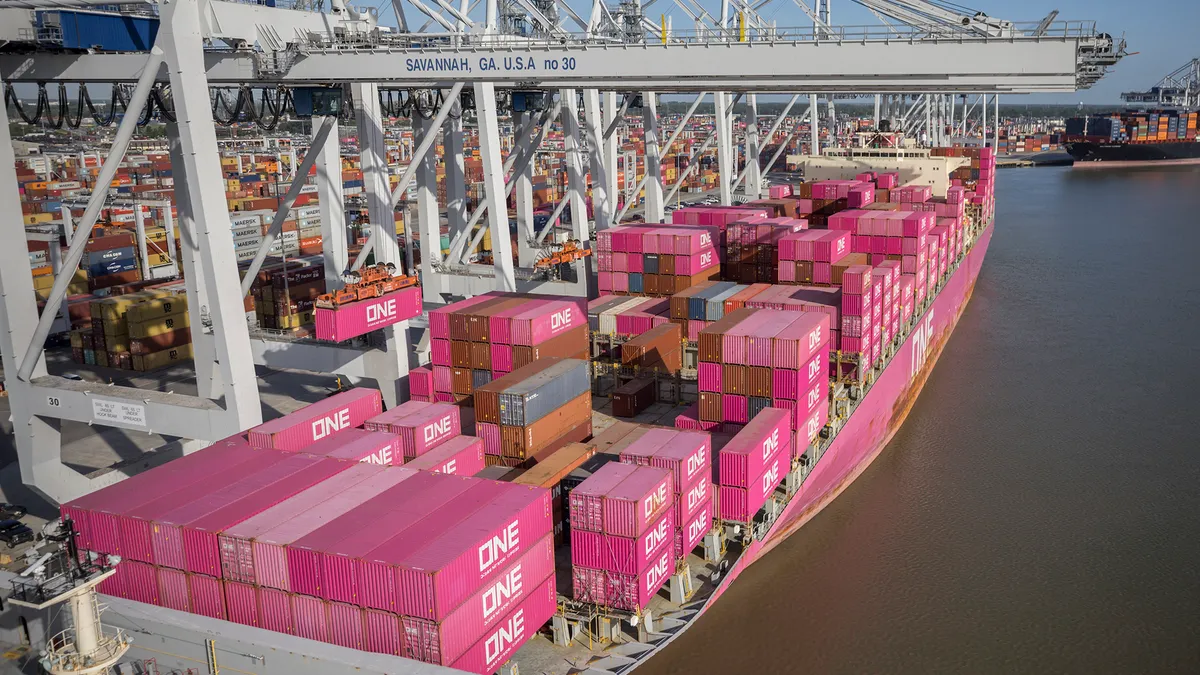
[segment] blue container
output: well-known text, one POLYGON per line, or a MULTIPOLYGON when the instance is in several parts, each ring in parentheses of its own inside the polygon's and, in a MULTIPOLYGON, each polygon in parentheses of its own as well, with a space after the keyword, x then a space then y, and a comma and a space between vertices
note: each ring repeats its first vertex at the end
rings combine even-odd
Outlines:
POLYGON ((36 12, 35 22, 39 29, 60 29, 56 32, 44 30, 40 33, 55 36, 50 40, 55 46, 73 50, 95 49, 100 51, 121 52, 148 52, 153 45, 159 28, 159 20, 154 17, 134 16, 78 10, 48 10, 36 12))
POLYGON ((89 278, 93 278, 133 270, 137 268, 137 263, 136 259, 130 259, 126 260, 116 260, 105 262, 99 262, 89 265, 87 268, 89 278))
POLYGON ((643 273, 629 273, 628 278, 628 289, 630 293, 640 293, 644 292, 643 279, 643 273))
POLYGON ((362 180, 347 180, 343 182, 345 188, 359 188, 363 187, 364 183, 362 180))
POLYGON ((688 298, 688 318, 692 320, 706 320, 707 312, 707 301, 728 290, 737 285, 733 282, 717 282, 710 287, 703 290, 688 298))
POLYGON ((646 254, 643 259, 644 274, 659 274, 659 254, 646 254))

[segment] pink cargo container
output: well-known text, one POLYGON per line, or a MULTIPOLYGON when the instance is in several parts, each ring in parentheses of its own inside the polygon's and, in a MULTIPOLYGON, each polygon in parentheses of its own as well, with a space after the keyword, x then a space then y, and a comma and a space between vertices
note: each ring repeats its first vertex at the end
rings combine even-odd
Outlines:
POLYGON ((622 574, 635 574, 651 562, 653 556, 665 542, 672 539, 677 523, 675 509, 667 509, 651 527, 647 527, 638 537, 623 537, 575 529, 570 530, 571 560, 573 565, 609 571, 622 574))
POLYGON ((435 338, 430 340, 430 347, 431 353, 430 358, 432 366, 441 366, 450 367, 452 364, 451 341, 447 339, 439 339, 435 338))
POLYGON ((221 557, 223 578, 289 590, 285 545, 294 541, 414 475, 415 471, 405 468, 387 468, 377 465, 359 464, 221 533, 218 537, 221 557))
POLYGON ((837 261, 850 252, 850 233, 843 231, 835 231, 831 230, 812 241, 814 261, 830 263, 837 261))
POLYGON ((751 520, 783 480, 787 472, 790 458, 783 453, 778 453, 766 465, 761 473, 750 481, 750 486, 745 488, 723 485, 719 486, 719 508, 721 520, 746 523, 751 520))
POLYGON ((401 619, 404 632, 404 657, 440 665, 450 665, 528 596, 542 586, 543 582, 552 578, 554 571, 553 535, 547 535, 531 547, 517 560, 492 581, 479 587, 472 595, 440 622, 406 616, 401 619))
POLYGON ((366 420, 380 413, 382 409, 382 399, 378 390, 355 388, 328 398, 285 416, 251 429, 248 434, 249 443, 255 447, 294 451, 302 449, 327 436, 342 430, 362 426, 366 420))
POLYGON ((365 647, 364 615, 362 607, 337 602, 329 604, 329 642, 344 647, 361 650, 365 647))
POLYGON ((419 316, 422 311, 422 289, 412 286, 378 297, 354 302, 339 306, 335 309, 317 307, 314 313, 316 339, 336 342, 340 342, 419 316))
POLYGON ((259 587, 257 590, 259 617, 263 628, 268 630, 293 635, 297 633, 292 611, 291 595, 283 591, 273 588, 259 587))
POLYGON ((325 642, 329 642, 329 603, 319 598, 302 595, 291 595, 291 613, 295 627, 295 634, 301 637, 325 642))
POLYGON ((223 620, 227 618, 223 587, 220 579, 200 574, 187 574, 192 613, 223 620))
POLYGON ((468 436, 457 436, 446 441, 435 448, 408 463, 407 468, 441 473, 472 476, 485 468, 483 440, 476 437, 468 436))
POLYGON ((603 497, 603 533, 626 537, 636 537, 653 523, 662 511, 667 510, 673 505, 674 487, 671 471, 655 467, 640 466, 603 497))
POLYGON ((427 408, 432 404, 427 402, 410 400, 369 418, 362 424, 363 428, 370 431, 390 432, 393 423, 405 418, 427 408))
POLYGON ((190 597, 186 572, 160 567, 155 569, 157 586, 156 603, 160 606, 186 612, 190 611, 190 597))
POLYGON ((62 517, 72 519, 78 535, 77 542, 81 549, 121 555, 122 553, 119 518, 134 509, 160 498, 173 495, 187 487, 198 484, 211 487, 210 479, 253 460, 262 461, 267 458, 253 450, 240 435, 221 441, 154 469, 137 474, 120 482, 66 503, 61 508, 62 517))
POLYGON ((488 293, 475 296, 450 305, 434 309, 429 312, 431 338, 449 339, 449 316, 454 313, 459 313, 474 305, 491 300, 497 296, 493 293, 488 293))
POLYGON ((557 601, 554 579, 550 577, 539 586, 514 610, 498 622, 492 630, 482 635, 478 641, 453 663, 453 669, 485 675, 493 674, 548 622, 557 610, 557 601))
POLYGON ((498 456, 502 455, 501 434, 500 426, 494 423, 480 422, 476 422, 476 435, 483 441, 485 454, 498 456))
POLYGON ((437 621, 446 616, 482 584, 494 577, 531 545, 553 531, 550 491, 544 488, 522 485, 502 484, 507 489, 488 504, 455 526, 446 525, 442 535, 397 563, 396 589, 399 601, 398 613, 437 621))
POLYGON ((385 413, 368 421, 374 426, 382 427, 399 436, 404 458, 410 460, 421 455, 449 438, 459 435, 461 428, 460 414, 458 406, 441 403, 430 404, 411 414, 396 418, 385 413), (386 417, 386 422, 379 418, 386 417))
POLYGON ((675 431, 670 429, 651 429, 623 450, 620 457, 623 462, 668 469, 672 474, 675 487, 677 492, 695 481, 698 476, 711 473, 711 438, 708 433, 675 431))
POLYGON ((433 375, 432 371, 429 367, 423 366, 410 370, 409 377, 410 394, 414 396, 432 396, 434 391, 433 384, 433 375))
POLYGON ((676 504, 674 508, 676 529, 689 520, 703 503, 712 499, 713 489, 711 474, 699 476, 692 485, 686 487, 676 498, 676 504))
POLYGON ((777 408, 765 408, 749 424, 723 447, 718 456, 718 477, 721 486, 731 486, 745 489, 750 487, 750 481, 761 474, 767 465, 778 455, 782 453, 790 459, 791 419, 792 415, 790 411, 777 408))
POLYGON ((496 372, 511 372, 514 366, 513 357, 513 349, 511 345, 505 344, 491 344, 490 349, 492 370, 496 372))
POLYGON ((601 467, 570 492, 568 501, 569 517, 572 528, 600 532, 604 531, 604 501, 607 494, 633 473, 637 467, 633 465, 617 462, 611 462, 601 467))
POLYGON ((773 366, 777 368, 799 369, 803 365, 824 346, 828 345, 830 338, 830 318, 827 313, 805 312, 781 331, 773 338, 774 356, 773 366))
POLYGON ((673 541, 668 540, 654 556, 651 563, 634 575, 619 574, 603 570, 572 566, 572 582, 574 598, 581 601, 629 611, 644 609, 675 570, 673 541))
POLYGON ((229 621, 243 625, 260 627, 261 622, 258 606, 258 593, 253 585, 225 580, 223 584, 229 621))
POLYGON ((395 611, 394 569, 388 563, 395 546, 404 546, 410 551, 420 542, 426 542, 442 532, 441 527, 453 525, 486 505, 497 492, 496 487, 488 481, 474 480, 461 490, 462 477, 429 474, 434 477, 459 480, 442 481, 441 489, 418 499, 412 499, 390 514, 387 522, 375 524, 370 530, 358 532, 321 555, 322 576, 325 582, 321 595, 329 600, 353 603, 361 606, 395 611))
POLYGON ((364 610, 365 650, 371 652, 399 656, 403 655, 403 649, 400 617, 393 613, 370 609, 364 610))
POLYGON ((700 391, 711 392, 722 392, 722 368, 720 363, 700 362, 698 365, 698 378, 700 391))
POLYGON ((404 463, 401 451, 401 440, 398 434, 381 431, 371 431, 363 429, 350 429, 323 439, 304 449, 305 454, 353 462, 361 462, 379 465, 398 465, 404 463))
POLYGON ((674 558, 683 559, 700 544, 706 534, 713 529, 713 518, 712 499, 710 498, 703 503, 694 516, 677 528, 674 534, 674 558))
MULTIPOLYGON (((349 538, 378 530, 378 524, 390 522, 392 514, 412 500, 428 500, 436 493, 448 493, 443 476, 419 472, 405 480, 405 484, 387 489, 374 498, 369 499, 290 542, 276 542, 285 547, 290 591, 320 597, 325 592, 321 561, 325 551, 333 549, 349 538)), ((463 491, 472 481, 465 481, 461 483, 463 491)))
POLYGON ((513 317, 511 321, 512 333, 512 343, 516 345, 531 346, 539 344, 579 326, 587 324, 587 313, 574 302, 557 300, 543 303, 513 317))

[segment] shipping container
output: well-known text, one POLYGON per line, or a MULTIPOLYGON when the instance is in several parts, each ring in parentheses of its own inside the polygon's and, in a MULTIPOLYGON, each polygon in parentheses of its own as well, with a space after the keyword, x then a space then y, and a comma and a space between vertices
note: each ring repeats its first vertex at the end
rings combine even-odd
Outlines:
POLYGON ((711 438, 709 433, 668 429, 651 429, 621 452, 621 461, 634 464, 664 468, 672 473, 676 495, 695 482, 698 477, 711 474, 711 438))
POLYGON ((564 404, 582 394, 591 390, 590 369, 587 360, 562 359, 523 381, 505 387, 498 392, 499 420, 501 424, 522 427, 533 424, 564 404))
POLYGON ((554 578, 549 578, 540 585, 515 609, 496 623, 494 628, 488 632, 452 664, 453 669, 484 675, 492 675, 549 621, 557 610, 557 596, 554 578))
POLYGON ((776 455, 782 454, 790 459, 791 411, 777 408, 767 408, 760 413, 722 449, 718 457, 718 484, 746 489, 751 487, 750 482, 753 478, 759 476, 776 455))
POLYGON ((255 448, 270 448, 293 451, 302 449, 323 438, 339 431, 362 426, 366 421, 382 411, 382 399, 378 390, 355 388, 330 397, 294 412, 251 429, 248 433, 248 440, 255 448))
POLYGON ((419 316, 422 310, 421 288, 414 286, 373 298, 354 302, 338 306, 335 310, 317 306, 314 316, 317 338, 321 340, 340 342, 419 316))
POLYGON ((655 554, 664 546, 671 547, 676 527, 675 509, 668 509, 650 526, 633 538, 595 532, 574 528, 570 532, 572 565, 604 570, 627 575, 637 574, 653 561, 655 554))
POLYGON ((435 448, 419 456, 406 464, 406 468, 442 473, 469 476, 475 475, 484 468, 484 448, 482 439, 469 436, 457 436, 442 443, 435 448))
POLYGON ((718 502, 720 519, 744 524, 750 522, 782 482, 790 464, 790 458, 778 452, 773 459, 768 462, 761 473, 749 482, 749 487, 743 488, 723 485, 719 486, 718 502))
POLYGON ((604 570, 573 566, 572 571, 573 596, 575 600, 612 608, 630 611, 638 611, 646 608, 654 596, 675 570, 673 545, 668 542, 644 569, 633 575, 620 574, 604 570))
POLYGON ((366 424, 373 428, 384 429, 398 435, 405 460, 410 460, 416 458, 449 439, 459 435, 461 431, 461 422, 459 408, 453 405, 438 403, 423 406, 408 414, 393 414, 401 409, 403 405, 367 420, 366 424))

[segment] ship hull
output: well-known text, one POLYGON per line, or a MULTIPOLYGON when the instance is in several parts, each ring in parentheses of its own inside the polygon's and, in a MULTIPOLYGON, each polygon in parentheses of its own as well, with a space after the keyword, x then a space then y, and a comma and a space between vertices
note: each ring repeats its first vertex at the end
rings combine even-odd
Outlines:
POLYGON ((1074 166, 1083 168, 1134 166, 1152 164, 1200 164, 1200 143, 1193 141, 1187 141, 1152 143, 1101 143, 1080 141, 1065 143, 1065 148, 1075 161, 1074 166))
POLYGON ((920 328, 912 331, 861 403, 830 445, 764 539, 753 542, 728 571, 723 582, 699 609, 701 614, 714 604, 747 568, 789 537, 844 491, 871 463, 883 450, 903 424, 973 293, 975 283, 983 264, 994 228, 992 223, 980 235, 977 241, 921 319, 920 328))

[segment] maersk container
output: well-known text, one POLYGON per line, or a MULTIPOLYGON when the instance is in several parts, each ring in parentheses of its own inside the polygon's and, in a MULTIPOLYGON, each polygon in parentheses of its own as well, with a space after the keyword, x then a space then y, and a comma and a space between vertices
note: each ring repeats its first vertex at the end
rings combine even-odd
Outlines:
POLYGON ((382 411, 382 399, 379 390, 356 388, 335 395, 279 418, 255 427, 248 432, 248 440, 253 447, 294 451, 302 449, 338 431, 362 426, 369 419, 382 411))
MULTIPOLYGON (((397 512, 405 515, 403 526, 391 529, 389 538, 365 553, 359 553, 354 560, 354 575, 359 605, 401 613, 402 594, 398 583, 399 565, 408 555, 424 547, 492 505, 498 496, 503 494, 509 486, 501 482, 477 480, 469 489, 440 504, 435 508, 426 508, 418 504, 397 512)), ((330 585, 336 593, 340 590, 335 583, 330 585)))
POLYGON ((610 571, 615 573, 633 575, 649 564, 660 547, 672 542, 676 526, 675 509, 668 509, 649 527, 636 537, 624 537, 575 529, 570 530, 571 560, 573 565, 610 571))
POLYGON ((456 436, 404 465, 410 469, 457 475, 472 476, 485 468, 483 439, 471 436, 456 436))
POLYGON ((769 461, 761 473, 751 480, 748 488, 720 485, 718 500, 720 519, 744 524, 749 522, 762 507, 785 477, 790 461, 783 453, 777 453, 773 459, 769 461))
POLYGON ((636 537, 653 523, 663 511, 670 510, 674 503, 674 487, 672 474, 669 470, 650 466, 638 466, 629 476, 604 496, 603 505, 603 533, 627 537, 636 537))
POLYGON ((449 666, 490 630, 508 613, 516 608, 554 575, 554 562, 553 535, 547 535, 531 547, 516 561, 491 582, 481 586, 467 599, 440 622, 406 616, 401 619, 404 632, 404 657, 438 665, 449 666))
POLYGON ((792 412, 778 408, 767 408, 752 420, 722 448, 718 456, 718 480, 720 485, 742 488, 748 488, 752 479, 760 475, 769 462, 782 452, 790 459, 791 423, 792 412))
POLYGON ((711 436, 705 432, 680 431, 662 428, 648 430, 644 435, 621 452, 621 461, 646 466, 654 466, 666 469, 672 473, 676 494, 680 493, 685 487, 692 485, 698 476, 711 473, 711 436))
POLYGON ((611 462, 599 468, 570 492, 568 503, 569 519, 573 529, 581 529, 601 533, 604 529, 604 502, 606 496, 638 468, 634 465, 616 462, 611 462))
POLYGON ((39 42, 69 50, 91 50, 117 52, 147 52, 153 47, 159 27, 159 19, 154 17, 96 12, 81 10, 45 10, 36 12, 35 23, 38 29, 39 42))
POLYGON ((478 641, 453 663, 452 668, 481 675, 492 675, 506 662, 553 617, 558 608, 555 581, 552 576, 538 586, 519 606, 501 619, 492 630, 483 634, 478 641))
POLYGON ((572 566, 572 581, 574 600, 629 611, 643 610, 675 570, 673 546, 669 541, 644 569, 633 575, 619 574, 604 570, 572 566))
POLYGON ((589 364, 585 360, 565 359, 512 386, 499 393, 499 415, 501 425, 524 427, 534 423, 591 388, 589 364))
POLYGON ((422 308, 421 288, 413 286, 374 298, 349 303, 333 309, 318 307, 314 313, 315 326, 317 339, 335 342, 341 342, 393 324, 413 318, 421 314, 422 308))

